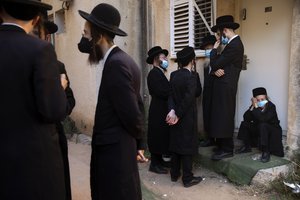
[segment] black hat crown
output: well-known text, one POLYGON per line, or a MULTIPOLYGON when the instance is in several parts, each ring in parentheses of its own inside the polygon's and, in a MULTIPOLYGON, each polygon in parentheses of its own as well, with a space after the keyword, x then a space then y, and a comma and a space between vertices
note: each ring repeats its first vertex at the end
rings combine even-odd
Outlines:
POLYGON ((30 5, 38 8, 42 10, 51 10, 52 8, 52 6, 48 4, 41 2, 41 0, 0 0, 0 4, 2 2, 11 3, 22 5, 30 5))
POLYGON ((107 31, 116 35, 123 36, 127 36, 127 33, 126 33, 120 29, 119 30, 119 26, 121 21, 121 17, 119 12, 116 8, 109 4, 102 3, 98 5, 92 10, 91 14, 89 14, 83 11, 79 10, 79 14, 85 19, 91 23, 107 31))
POLYGON ((155 46, 149 50, 147 54, 148 54, 148 59, 147 57, 146 62, 149 64, 153 64, 154 57, 159 54, 162 53, 166 56, 168 56, 168 50, 164 49, 163 49, 159 46, 155 46))
POLYGON ((208 35, 202 39, 202 43, 200 47, 201 50, 204 50, 205 48, 205 46, 210 45, 214 45, 216 41, 216 37, 213 35, 208 35))
POLYGON ((194 59, 196 55, 195 54, 194 48, 189 46, 182 49, 182 50, 176 53, 176 57, 177 57, 175 61, 176 62, 181 63, 185 63, 189 62, 194 59))
POLYGON ((259 95, 267 95, 267 92, 265 88, 263 87, 259 87, 257 88, 256 88, 252 90, 253 96, 254 97, 258 96, 259 95))
POLYGON ((238 28, 239 28, 240 25, 239 24, 234 22, 234 19, 232 15, 223 15, 225 16, 221 16, 216 19, 216 25, 211 28, 211 29, 213 32, 217 32, 218 29, 229 28, 233 29, 234 30, 238 28))

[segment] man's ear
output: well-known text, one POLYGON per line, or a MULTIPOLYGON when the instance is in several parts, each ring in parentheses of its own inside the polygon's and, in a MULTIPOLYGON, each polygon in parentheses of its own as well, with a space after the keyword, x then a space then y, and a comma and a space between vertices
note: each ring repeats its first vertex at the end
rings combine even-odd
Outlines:
POLYGON ((47 34, 45 37, 45 39, 46 41, 51 42, 51 34, 47 34))
POLYGON ((35 26, 37 25, 40 20, 40 16, 36 16, 32 21, 32 25, 35 26))

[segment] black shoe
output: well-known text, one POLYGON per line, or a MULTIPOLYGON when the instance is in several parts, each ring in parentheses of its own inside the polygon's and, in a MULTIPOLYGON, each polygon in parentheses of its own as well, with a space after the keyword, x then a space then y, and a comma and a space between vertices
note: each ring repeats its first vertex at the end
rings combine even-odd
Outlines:
POLYGON ((215 153, 219 153, 223 150, 222 149, 218 147, 215 147, 211 150, 215 153))
POLYGON ((210 141, 212 140, 204 140, 202 141, 201 141, 199 146, 202 147, 206 147, 213 146, 212 142, 210 141))
POLYGON ((168 174, 168 170, 164 168, 163 167, 158 165, 154 166, 150 164, 149 171, 159 174, 168 174))
POLYGON ((161 164, 161 166, 167 168, 171 168, 171 162, 162 161, 161 164))
POLYGON ((178 180, 180 176, 172 176, 171 174, 171 181, 173 182, 177 182, 177 180, 178 180))
POLYGON ((193 177, 190 181, 186 182, 183 183, 184 187, 187 187, 185 188, 190 187, 199 183, 202 181, 202 177, 198 176, 200 177, 193 177))
POLYGON ((263 152, 261 158, 261 162, 265 163, 270 161, 270 153, 268 152, 263 152))
POLYGON ((241 147, 234 152, 237 154, 252 152, 252 149, 249 147, 243 146, 241 147))
POLYGON ((218 161, 223 159, 224 158, 233 157, 233 152, 228 152, 223 151, 213 154, 211 159, 215 161, 218 161))

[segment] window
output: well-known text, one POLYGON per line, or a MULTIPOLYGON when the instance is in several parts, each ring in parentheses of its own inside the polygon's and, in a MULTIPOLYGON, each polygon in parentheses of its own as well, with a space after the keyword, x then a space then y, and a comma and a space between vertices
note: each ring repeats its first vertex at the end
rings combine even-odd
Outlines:
POLYGON ((61 9, 55 12, 55 23, 57 24, 58 28, 57 34, 64 33, 66 32, 65 21, 65 10, 63 9, 61 9))
POLYGON ((176 58, 176 53, 186 46, 190 46, 194 47, 197 56, 204 56, 204 51, 200 50, 200 47, 202 38, 211 33, 208 27, 211 27, 214 21, 214 14, 213 10, 214 0, 171 0, 171 56, 176 58), (199 14, 198 9, 201 11, 202 16, 199 14), (196 8, 195 3, 197 6, 196 8))
MULTIPOLYGON (((55 35, 53 34, 51 34, 51 42, 54 47, 55 45, 55 35)), ((54 18, 53 14, 52 14, 48 16, 48 20, 52 22, 54 22, 54 18)))

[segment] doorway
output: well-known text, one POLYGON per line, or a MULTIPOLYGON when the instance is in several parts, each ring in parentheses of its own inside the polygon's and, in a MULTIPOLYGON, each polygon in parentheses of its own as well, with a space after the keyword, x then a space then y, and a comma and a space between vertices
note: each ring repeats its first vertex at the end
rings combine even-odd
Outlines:
POLYGON ((270 100, 276 105, 281 127, 282 125, 283 130, 287 130, 288 92, 288 84, 289 66, 291 35, 293 0, 240 0, 241 19, 240 24, 241 26, 240 33, 245 49, 245 54, 249 60, 247 66, 247 70, 241 72, 238 88, 236 120, 236 127, 237 129, 243 119, 243 114, 251 104, 250 100, 252 96, 252 89, 256 87, 266 87, 270 100))

